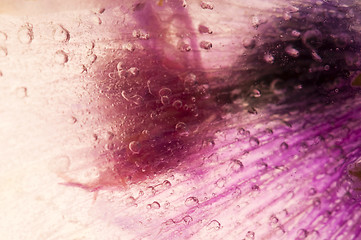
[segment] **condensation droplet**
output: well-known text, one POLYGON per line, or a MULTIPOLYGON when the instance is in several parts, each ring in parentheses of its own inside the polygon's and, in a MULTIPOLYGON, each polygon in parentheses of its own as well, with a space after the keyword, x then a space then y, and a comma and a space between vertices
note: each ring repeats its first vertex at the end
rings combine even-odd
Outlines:
POLYGON ((33 35, 32 25, 28 24, 26 25, 21 27, 18 32, 18 38, 21 43, 26 44, 30 44, 32 41, 34 36, 33 35))
POLYGON ((135 154, 139 154, 141 150, 141 146, 140 142, 136 141, 133 141, 129 143, 129 149, 135 154))
POLYGON ((292 57, 297 58, 299 55, 300 54, 298 50, 294 48, 292 48, 294 47, 290 45, 286 47, 285 50, 288 55, 292 57))
POLYGON ((199 203, 199 202, 198 198, 194 197, 188 197, 185 201, 185 205, 189 207, 193 207, 198 205, 199 203))
POLYGON ((207 229, 210 230, 219 230, 221 228, 221 224, 216 220, 212 220, 207 226, 207 229))
POLYGON ((256 42, 255 39, 251 38, 245 38, 243 41, 243 46, 247 49, 252 49, 256 46, 256 42))
POLYGON ((64 63, 68 62, 68 56, 63 50, 60 50, 56 51, 54 58, 55 62, 58 64, 66 64, 64 63))
POLYGON ((7 48, 5 47, 0 47, 0 57, 6 57, 8 54, 7 48))
POLYGON ((57 25, 53 31, 53 37, 55 41, 61 42, 65 42, 69 41, 70 37, 68 30, 67 30, 61 25, 57 25))
POLYGON ((3 32, 0 31, 0 41, 6 41, 7 39, 7 34, 3 32))
POLYGON ((210 2, 201 1, 200 5, 202 9, 206 9, 213 10, 214 7, 213 4, 209 3, 210 2))
POLYGON ((201 41, 200 43, 200 47, 204 49, 208 50, 212 48, 212 43, 208 41, 201 41))

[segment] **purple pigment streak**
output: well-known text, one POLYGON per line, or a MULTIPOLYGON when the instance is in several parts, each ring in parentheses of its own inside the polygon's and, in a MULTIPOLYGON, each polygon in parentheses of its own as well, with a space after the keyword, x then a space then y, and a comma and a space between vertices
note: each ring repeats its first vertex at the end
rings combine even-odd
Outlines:
MULTIPOLYGON (((114 141, 117 151, 105 154, 111 162, 119 163, 117 170, 133 174, 131 181, 145 181, 147 187, 141 184, 133 186, 120 197, 122 204, 117 201, 108 205, 103 204, 115 193, 99 190, 100 194, 96 202, 97 210, 93 214, 110 224, 136 234, 135 239, 357 239, 361 236, 360 192, 356 189, 357 181, 348 174, 348 167, 360 159, 361 111, 360 89, 350 87, 351 78, 346 77, 334 88, 326 87, 331 76, 320 72, 322 82, 316 87, 312 81, 302 83, 305 72, 299 72, 300 76, 288 81, 287 87, 303 83, 304 87, 300 90, 286 90, 282 97, 265 89, 269 88, 269 79, 262 80, 262 76, 271 76, 276 71, 283 73, 293 72, 276 60, 273 65, 265 64, 259 54, 265 52, 270 36, 262 38, 262 24, 256 26, 261 37, 257 39, 266 44, 255 46, 255 50, 249 48, 249 58, 243 57, 233 67, 228 79, 220 79, 202 69, 197 40, 190 34, 192 50, 190 66, 174 65, 162 66, 166 50, 169 57, 174 49, 170 46, 163 46, 162 38, 152 41, 152 33, 159 34, 161 30, 150 7, 147 15, 137 14, 135 18, 144 31, 150 31, 150 39, 145 41, 146 54, 136 52, 118 60, 125 60, 126 68, 137 66, 143 79, 157 80, 164 73, 169 75, 153 87, 158 90, 164 85, 172 87, 173 93, 186 103, 191 104, 191 96, 195 95, 199 101, 196 105, 200 116, 192 122, 188 111, 179 115, 173 110, 166 109, 171 117, 169 121, 159 118, 160 123, 151 127, 157 132, 142 143, 147 146, 154 140, 158 141, 155 148, 146 148, 148 155, 154 155, 152 161, 141 165, 149 168, 142 172, 132 164, 139 159, 125 150, 132 138, 125 140, 126 144, 114 141), (202 84, 209 83, 209 98, 194 89, 184 94, 184 87, 173 83, 181 81, 183 72, 194 72, 202 84), (194 132, 185 138, 176 134, 173 127, 181 118, 194 132), (251 98, 247 88, 260 87, 262 95, 256 99, 251 98), (234 98, 232 91, 240 87, 243 92, 234 98), (249 59, 244 62, 250 68, 243 71, 241 65, 242 59, 249 59), (206 121, 211 113, 216 116, 211 121, 206 121), (157 180, 150 176, 155 172, 160 176, 157 180), (125 155, 128 161, 119 161, 125 155), (148 56, 146 64, 141 59, 148 56), (159 161, 165 165, 156 165, 159 161), (200 126, 202 131, 195 131, 200 126)), ((104 115, 107 120, 115 120, 122 111, 133 121, 145 120, 133 128, 135 132, 150 124, 147 114, 159 105, 155 97, 147 93, 149 86, 132 82, 117 86, 117 78, 98 83, 104 94, 112 102, 119 102, 104 115), (118 93, 123 90, 135 90, 143 97, 145 103, 140 106, 131 105, 124 111, 125 100, 118 93), (114 110, 115 115, 107 115, 114 110)), ((184 17, 186 27, 191 25, 191 20, 186 15, 186 9, 173 7, 174 11, 184 17)), ((109 75, 116 68, 116 61, 108 63, 101 74, 109 75)), ((325 2, 323 6, 312 6, 317 10, 339 8, 325 2)), ((361 39, 358 33, 353 32, 356 42, 356 47, 360 47, 361 39)), ((357 75, 360 66, 352 66, 348 70, 357 75)), ((314 63, 307 47, 305 51, 310 65, 314 63)), ((299 11, 312 11, 305 7, 299 11)), ((187 57, 179 58, 186 63, 187 57)), ((337 55, 342 61, 346 57, 337 55)), ((297 12, 292 16, 297 19, 297 12)))

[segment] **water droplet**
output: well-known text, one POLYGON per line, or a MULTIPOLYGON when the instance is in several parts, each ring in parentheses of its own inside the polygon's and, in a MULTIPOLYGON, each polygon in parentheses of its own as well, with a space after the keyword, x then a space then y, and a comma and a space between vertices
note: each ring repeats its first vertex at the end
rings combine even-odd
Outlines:
POLYGON ((192 223, 193 219, 191 216, 187 215, 184 217, 183 217, 182 221, 183 220, 185 224, 189 225, 191 221, 192 223))
POLYGON ((219 179, 216 181, 216 186, 220 188, 223 188, 226 182, 226 178, 223 177, 219 179))
POLYGON ((150 203, 150 207, 153 209, 159 209, 160 208, 160 204, 156 201, 154 201, 151 205, 150 203))
POLYGON ((296 30, 292 30, 291 34, 293 37, 297 37, 297 38, 301 36, 301 33, 300 32, 296 30))
POLYGON ((189 131, 187 127, 186 123, 182 122, 178 122, 175 127, 175 129, 181 137, 182 136, 187 136, 189 135, 189 131))
POLYGON ((212 220, 207 226, 207 229, 210 230, 219 230, 221 228, 221 224, 216 220, 212 220))
POLYGON ((287 150, 289 146, 288 145, 286 142, 282 142, 280 146, 281 150, 287 150))
POLYGON ((140 30, 133 30, 132 35, 134 35, 132 36, 141 40, 148 40, 150 36, 149 35, 149 34, 144 32, 140 30))
POLYGON ((53 37, 55 41, 64 42, 65 42, 69 41, 70 37, 69 33, 62 25, 59 25, 55 26, 55 27, 53 31, 53 37))
POLYGON ((252 49, 256 46, 256 42, 255 39, 251 38, 245 38, 243 41, 243 46, 247 49, 252 49))
POLYGON ((200 47, 204 49, 208 50, 212 48, 212 43, 208 41, 201 41, 200 43, 200 47))
POLYGON ((302 37, 302 41, 305 46, 311 49, 316 49, 322 46, 323 43, 322 34, 319 30, 315 29, 316 30, 310 30, 306 31, 302 37))
POLYGON ((6 57, 8 54, 7 48, 5 47, 0 47, 0 57, 6 57))
POLYGON ((94 24, 98 24, 98 25, 102 24, 102 20, 99 18, 101 17, 99 17, 95 15, 94 14, 93 19, 94 24))
POLYGON ((259 139, 255 137, 251 137, 249 141, 251 146, 254 147, 258 146, 260 144, 259 139))
POLYGON ((322 62, 322 59, 315 50, 312 50, 311 54, 314 61, 315 60, 317 62, 322 62))
POLYGON ((183 104, 182 105, 182 101, 178 100, 175 100, 172 105, 174 108, 178 110, 181 109, 183 104))
POLYGON ((161 98, 161 102, 163 105, 167 105, 170 104, 170 100, 168 96, 162 96, 161 98))
POLYGON ((297 235, 297 239, 305 239, 308 235, 308 234, 307 230, 303 229, 299 229, 301 230, 298 230, 297 235))
POLYGON ((163 182, 163 186, 168 188, 172 186, 171 185, 170 181, 166 180, 163 182))
POLYGON ((131 43, 128 42, 128 43, 123 44, 122 47, 124 50, 128 50, 129 52, 133 52, 135 50, 135 46, 131 43))
POLYGON ((213 10, 214 7, 213 4, 209 3, 210 2, 201 1, 200 5, 202 9, 206 9, 213 10))
POLYGON ((95 54, 91 54, 88 58, 91 65, 92 64, 96 61, 97 57, 95 54))
POLYGON ((242 162, 240 160, 236 159, 232 159, 230 163, 230 167, 232 171, 237 172, 241 171, 242 169, 243 171, 244 166, 242 162))
POLYGON ((128 74, 128 76, 134 77, 138 76, 139 72, 139 68, 135 67, 132 67, 127 70, 128 74))
POLYGON ((7 39, 7 34, 3 32, 0 31, 0 41, 6 41, 7 39))
POLYGON ((68 55, 62 50, 58 50, 55 54, 54 59, 57 64, 66 64, 64 63, 68 62, 68 55))
POLYGON ((252 97, 257 98, 261 97, 261 91, 257 89, 253 89, 250 95, 252 97))
POLYGON ((130 196, 125 199, 125 203, 127 206, 131 206, 135 205, 135 203, 136 199, 132 196, 130 196))
POLYGON ((33 35, 32 25, 28 24, 26 25, 21 27, 18 32, 18 38, 21 43, 26 44, 30 44, 32 41, 34 36, 33 35))
POLYGON ((251 231, 248 231, 245 238, 247 240, 254 240, 255 238, 255 232, 251 231))
POLYGON ((188 197, 185 201, 185 205, 189 207, 193 207, 198 205, 199 203, 199 202, 198 198, 194 197, 188 197))
POLYGON ((269 53, 266 53, 264 56, 264 60, 266 63, 273 64, 275 59, 274 60, 274 56, 269 53))
POLYGON ((207 27, 201 24, 201 25, 198 26, 198 31, 203 34, 204 33, 212 34, 212 31, 207 27))
POLYGON ((26 87, 20 87, 16 89, 16 96, 19 98, 24 98, 28 96, 27 89, 26 87))
POLYGON ((187 43, 181 42, 180 44, 179 42, 178 49, 182 52, 188 52, 192 50, 191 45, 187 43))
POLYGON ((135 154, 139 154, 141 150, 141 146, 140 142, 136 141, 133 141, 129 143, 129 149, 135 154))
POLYGON ((299 55, 299 51, 297 49, 293 48, 294 47, 290 45, 286 47, 285 50, 288 55, 292 57, 297 58, 299 55))
POLYGON ((167 96, 169 97, 170 96, 172 92, 171 89, 167 88, 168 87, 164 87, 160 89, 158 93, 160 97, 167 96))
POLYGON ((279 220, 275 215, 271 215, 269 222, 271 227, 276 227, 278 224, 279 220))
POLYGON ((184 79, 184 87, 187 89, 189 89, 195 86, 197 82, 197 76, 195 74, 191 73, 189 73, 184 79))

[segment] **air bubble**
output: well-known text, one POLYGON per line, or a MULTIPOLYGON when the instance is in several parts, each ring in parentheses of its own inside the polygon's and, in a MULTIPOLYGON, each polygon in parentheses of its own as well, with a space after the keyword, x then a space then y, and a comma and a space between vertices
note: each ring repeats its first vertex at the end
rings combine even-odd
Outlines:
POLYGON ((197 76, 195 74, 191 73, 189 73, 184 79, 184 87, 188 89, 189 89, 195 86, 197 82, 197 76))
POLYGON ((201 41, 200 43, 200 47, 204 49, 208 50, 212 48, 212 43, 207 41, 201 41))
POLYGON ((130 74, 127 74, 131 76, 134 77, 138 76, 139 72, 139 68, 135 67, 130 67, 132 68, 129 68, 127 72, 130 74))
POLYGON ((272 215, 269 220, 270 226, 272 227, 276 227, 279 221, 279 219, 274 215, 272 215))
POLYGON ((301 230, 298 230, 297 235, 297 239, 305 239, 308 235, 308 234, 307 230, 303 229, 299 229, 301 230))
POLYGON ((29 23, 28 25, 24 26, 21 27, 18 32, 18 38, 21 43, 26 44, 30 44, 32 42, 33 38, 33 32, 32 27, 29 23))
POLYGON ((61 42, 65 42, 69 41, 70 36, 68 30, 66 30, 63 26, 59 25, 57 25, 54 30, 53 33, 53 37, 55 41, 61 42))
POLYGON ((192 50, 191 45, 183 42, 178 45, 178 49, 182 52, 188 52, 192 50))
POLYGON ((288 55, 295 58, 299 56, 299 51, 292 46, 288 45, 290 46, 287 46, 285 50, 288 55))
POLYGON ((123 44, 122 47, 124 50, 128 50, 129 52, 133 52, 135 50, 135 46, 131 43, 128 42, 128 43, 123 44))
POLYGON ((259 139, 255 137, 251 137, 249 141, 251 146, 254 147, 258 146, 260 144, 259 139))
POLYGON ((54 58, 56 63, 61 64, 66 64, 64 63, 68 62, 68 56, 63 50, 59 50, 55 53, 55 57, 54 58))
POLYGON ((133 141, 129 143, 129 149, 135 154, 139 154, 141 150, 141 146, 140 142, 136 141, 133 141))
POLYGON ((94 14, 93 19, 94 24, 102 25, 100 24, 102 24, 102 20, 99 18, 101 17, 99 17, 95 15, 94 14))
POLYGON ((201 1, 200 5, 202 9, 206 9, 213 10, 214 6, 213 8, 213 4, 209 3, 210 2, 201 1))
POLYGON ((199 202, 198 198, 194 197, 188 197, 185 201, 185 205, 189 207, 193 207, 198 205, 199 203, 199 202))
POLYGON ((24 98, 28 96, 27 89, 26 87, 20 87, 16 89, 16 96, 19 98, 24 98))
POLYGON ((151 204, 149 204, 150 208, 155 209, 159 209, 160 208, 160 204, 156 201, 155 201, 151 204))
POLYGON ((224 187, 226 182, 226 178, 223 177, 219 179, 216 181, 216 186, 220 188, 223 188, 224 187))

